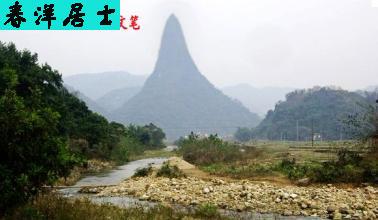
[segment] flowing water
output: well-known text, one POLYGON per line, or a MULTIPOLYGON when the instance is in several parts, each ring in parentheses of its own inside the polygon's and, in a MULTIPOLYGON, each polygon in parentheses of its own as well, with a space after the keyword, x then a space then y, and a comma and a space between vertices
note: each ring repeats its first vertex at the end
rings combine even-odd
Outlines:
POLYGON ((147 159, 138 160, 127 163, 129 164, 123 165, 118 167, 113 170, 91 176, 87 176, 78 181, 75 185, 68 188, 61 189, 60 192, 69 197, 74 196, 78 196, 78 192, 82 186, 107 186, 116 185, 123 181, 123 180, 128 178, 132 176, 138 168, 142 168, 151 165, 160 165, 168 159, 166 158, 149 158, 147 159))

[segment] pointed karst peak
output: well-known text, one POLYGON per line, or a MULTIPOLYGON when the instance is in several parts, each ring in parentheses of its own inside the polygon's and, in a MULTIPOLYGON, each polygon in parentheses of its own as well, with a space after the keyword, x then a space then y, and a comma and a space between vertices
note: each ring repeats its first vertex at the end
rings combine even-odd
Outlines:
POLYGON ((168 18, 165 25, 165 28, 164 32, 171 31, 169 30, 174 30, 177 32, 175 33, 182 32, 182 29, 181 24, 178 18, 175 14, 171 14, 168 18))
POLYGON ((177 17, 173 13, 168 19, 165 26, 162 38, 158 61, 156 65, 156 70, 160 70, 160 68, 166 69, 167 66, 172 66, 174 63, 176 68, 189 68, 187 67, 193 68, 195 66, 189 53, 181 25, 177 17))
POLYGON ((186 45, 184 36, 182 28, 180 23, 177 17, 173 14, 171 14, 166 23, 163 35, 161 49, 174 48, 176 47, 181 48, 186 48, 186 45))
POLYGON ((179 21, 176 15, 175 14, 171 14, 168 19, 167 21, 167 25, 168 24, 174 25, 172 24, 176 25, 180 25, 179 21))
POLYGON ((186 135, 192 131, 204 133, 233 134, 235 127, 253 127, 258 123, 259 119, 257 115, 251 113, 245 107, 226 96, 220 91, 215 88, 199 71, 190 55, 186 45, 184 35, 180 24, 176 16, 172 15, 168 19, 163 33, 162 42, 157 62, 154 70, 145 83, 142 89, 114 113, 112 120, 124 123, 145 124, 151 122, 162 127, 167 134, 168 140, 173 140, 186 135), (176 127, 185 128, 183 129, 171 129, 176 127), (202 129, 207 126, 210 129, 202 129))

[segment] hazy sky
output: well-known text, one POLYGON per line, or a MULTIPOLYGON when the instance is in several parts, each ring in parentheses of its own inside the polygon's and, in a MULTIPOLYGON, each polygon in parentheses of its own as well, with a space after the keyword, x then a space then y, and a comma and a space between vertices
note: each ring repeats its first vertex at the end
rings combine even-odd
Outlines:
POLYGON ((194 0, 121 0, 121 14, 127 17, 134 14, 139 16, 142 30, 136 31, 0 31, 0 40, 6 42, 13 41, 20 49, 26 48, 38 53, 41 62, 47 62, 65 76, 72 74, 124 70, 134 74, 150 74, 154 67, 165 21, 171 13, 175 13, 183 26, 189 49, 202 74, 218 87, 240 83, 248 83, 257 87, 272 86, 303 88, 318 85, 337 85, 349 89, 363 88, 370 85, 378 85, 378 7, 372 7, 372 0, 194 0))

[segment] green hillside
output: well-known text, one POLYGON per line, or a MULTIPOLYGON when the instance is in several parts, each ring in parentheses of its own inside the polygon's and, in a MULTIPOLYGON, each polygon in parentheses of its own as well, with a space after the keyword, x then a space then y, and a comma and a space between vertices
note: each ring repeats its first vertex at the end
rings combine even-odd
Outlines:
POLYGON ((324 88, 316 88, 305 90, 298 90, 286 95, 286 100, 281 102, 277 103, 273 111, 269 111, 266 117, 254 131, 254 136, 261 139, 280 140, 311 140, 312 133, 319 135, 317 139, 330 140, 346 139, 352 136, 345 121, 350 116, 362 111, 364 105, 368 103, 366 99, 356 93, 343 90, 323 87, 324 88))

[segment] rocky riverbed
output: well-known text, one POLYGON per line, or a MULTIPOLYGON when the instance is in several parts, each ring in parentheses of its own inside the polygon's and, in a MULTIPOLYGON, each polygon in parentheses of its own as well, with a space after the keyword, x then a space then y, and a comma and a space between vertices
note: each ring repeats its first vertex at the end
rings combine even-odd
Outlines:
POLYGON ((186 205, 195 205, 207 203, 212 203, 220 208, 241 211, 250 211, 262 213, 275 213, 290 216, 318 216, 323 218, 344 219, 378 219, 378 188, 370 186, 361 188, 340 189, 332 185, 302 187, 292 186, 279 186, 265 182, 257 183, 246 180, 240 181, 228 181, 217 179, 213 179, 205 180, 194 177, 175 179, 150 177, 134 178, 128 179, 117 186, 109 187, 98 189, 100 196, 133 196, 143 200, 186 205))
POLYGON ((81 193, 89 193, 96 194, 96 196, 107 198, 111 197, 124 198, 132 197, 142 200, 167 204, 175 204, 185 206, 192 206, 209 203, 217 206, 222 209, 242 212, 265 213, 272 213, 287 216, 315 216, 323 218, 340 219, 378 219, 378 188, 371 186, 352 188, 338 187, 330 184, 326 185, 306 186, 283 185, 267 182, 259 182, 248 180, 244 180, 222 179, 211 176, 201 171, 193 165, 188 163, 180 158, 174 157, 168 159, 169 163, 176 166, 188 176, 184 178, 174 178, 156 177, 156 171, 160 166, 156 166, 152 175, 145 177, 129 178, 121 182, 115 186, 95 187, 86 187, 81 189, 81 193))

